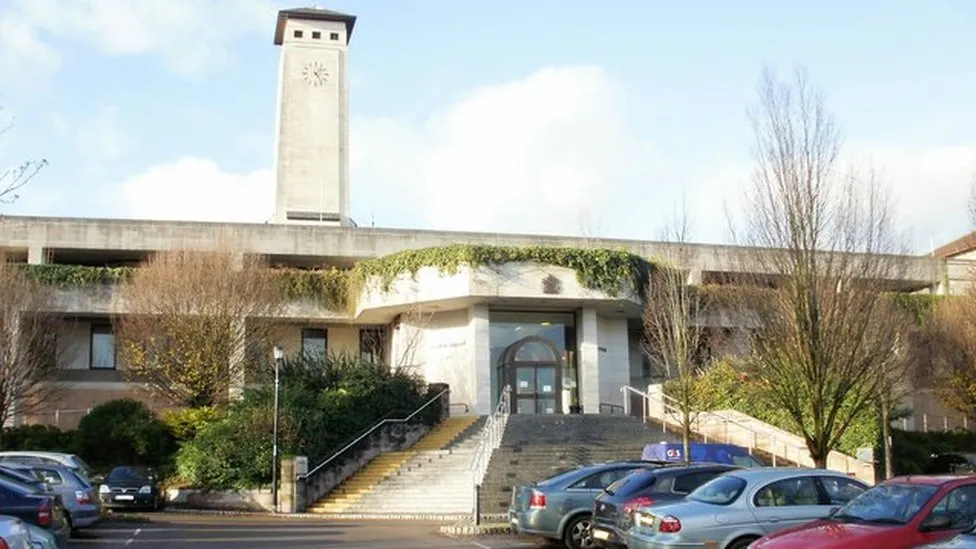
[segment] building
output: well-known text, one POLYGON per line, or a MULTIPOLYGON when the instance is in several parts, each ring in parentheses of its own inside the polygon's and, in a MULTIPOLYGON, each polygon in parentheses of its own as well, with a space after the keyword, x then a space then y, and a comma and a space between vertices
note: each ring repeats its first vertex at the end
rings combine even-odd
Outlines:
MULTIPOLYGON (((297 300, 279 320, 281 343, 289 353, 320 349, 376 356, 416 369, 430 381, 450 384, 453 402, 466 404, 471 413, 486 414, 493 408, 503 385, 513 385, 515 413, 602 413, 623 406, 623 385, 645 386, 652 376, 640 347, 641 302, 631 283, 622 278, 617 292, 582 283, 573 269, 525 259, 494 266, 463 267, 447 274, 434 267, 420 268, 415 277, 401 276, 385 291, 365 291, 352 311, 334 311, 312 300, 297 300)), ((666 257, 670 248, 667 243, 522 235, 359 228, 349 216, 347 47, 357 18, 320 8, 280 11, 273 40, 281 51, 276 156, 277 183, 275 221, 269 224, 237 224, 109 219, 0 217, 0 248, 15 260, 33 264, 62 264, 88 268, 136 265, 155 251, 173 249, 210 249, 218 240, 242 243, 242 253, 263 255, 277 265, 299 268, 348 265, 402 251, 463 244, 506 247, 620 248, 643 258, 666 257)), ((114 298, 112 284, 83 284, 59 289, 58 311, 64 318, 59 335, 61 398, 46 413, 23 419, 72 426, 90 407, 111 399, 138 394, 120 375, 111 318, 126 314, 125 305, 114 298)), ((695 245, 686 268, 690 281, 722 280, 742 271, 741 250, 726 246, 695 245)), ((908 292, 948 292, 945 261, 926 256, 908 257, 909 274, 891 285, 908 292)), ((718 322, 717 326, 736 340, 736 327, 718 322)))

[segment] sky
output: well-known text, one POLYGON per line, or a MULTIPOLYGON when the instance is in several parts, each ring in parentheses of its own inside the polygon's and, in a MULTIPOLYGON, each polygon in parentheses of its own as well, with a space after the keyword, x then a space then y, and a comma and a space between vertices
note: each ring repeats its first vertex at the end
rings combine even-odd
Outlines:
MULTIPOLYGON (((785 74, 801 64, 825 95, 843 133, 843 164, 873 166, 891 186, 896 202, 898 225, 917 252, 924 253, 972 229, 965 205, 976 169, 976 75, 971 58, 976 48, 976 3, 965 0, 821 2, 608 0, 600 4, 575 0, 319 0, 318 6, 359 16, 350 45, 351 211, 360 226, 581 235, 591 237, 656 239, 684 203, 695 241, 728 242, 727 215, 738 210, 754 164, 747 108, 756 102, 756 85, 764 66, 785 74)), ((49 162, 11 205, 0 205, 3 214, 266 222, 273 216, 275 103, 279 52, 272 42, 276 10, 310 4, 265 0, 0 0, 0 129, 0 168, 43 157, 49 162)))

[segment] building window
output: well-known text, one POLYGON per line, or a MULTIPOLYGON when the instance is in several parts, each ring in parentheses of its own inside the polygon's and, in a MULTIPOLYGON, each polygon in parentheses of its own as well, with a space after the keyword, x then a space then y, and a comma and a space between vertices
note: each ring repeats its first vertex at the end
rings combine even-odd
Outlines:
POLYGON ((294 38, 302 38, 303 36, 303 31, 301 30, 295 30, 294 33, 294 38))
POLYGON ((330 33, 330 40, 334 41, 338 41, 339 39, 339 33, 333 32, 334 33, 330 33))
POLYGON ((364 328, 359 331, 360 336, 359 349, 360 360, 372 363, 381 363, 383 359, 384 336, 384 332, 382 328, 364 328))
POLYGON ((312 38, 315 39, 321 39, 321 32, 319 31, 313 31, 312 34, 312 38))
POLYGON ((90 369, 108 370, 112 370, 116 369, 116 353, 115 336, 111 324, 105 323, 91 324, 90 347, 90 369))
POLYGON ((301 346, 302 354, 308 356, 325 356, 328 348, 327 341, 327 330, 320 328, 303 328, 301 335, 302 339, 301 346))

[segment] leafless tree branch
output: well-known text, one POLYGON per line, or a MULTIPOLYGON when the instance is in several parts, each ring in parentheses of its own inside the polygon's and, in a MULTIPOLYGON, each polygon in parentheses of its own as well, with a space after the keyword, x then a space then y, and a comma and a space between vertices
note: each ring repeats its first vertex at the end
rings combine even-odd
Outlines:
MULTIPOLYGON (((16 201, 19 197, 17 191, 25 186, 42 168, 48 164, 46 159, 27 161, 11 168, 0 168, 0 203, 5 204, 10 204, 16 201)), ((7 125, 0 126, 0 137, 13 127, 12 119, 7 125)), ((0 106, 0 117, 3 113, 3 108, 0 106)))

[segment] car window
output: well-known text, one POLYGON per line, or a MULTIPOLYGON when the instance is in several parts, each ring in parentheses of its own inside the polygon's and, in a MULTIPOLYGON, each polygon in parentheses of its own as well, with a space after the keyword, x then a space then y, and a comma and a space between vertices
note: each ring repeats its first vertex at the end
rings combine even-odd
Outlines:
POLYGON ((562 481, 567 480, 571 477, 580 473, 580 468, 576 468, 569 470, 560 472, 552 476, 537 483, 536 485, 540 487, 558 483, 562 481))
POLYGON ((63 484, 64 480, 57 471, 45 469, 33 469, 32 472, 39 480, 48 484, 48 485, 55 486, 63 484))
POLYGON ((973 526, 976 516, 976 485, 969 485, 956 488, 952 490, 941 499, 932 509, 929 516, 947 516, 950 520, 949 529, 967 529, 973 526))
POLYGON ((745 468, 754 468, 764 466, 756 458, 750 455, 732 455, 732 464, 738 467, 745 468))
POLYGON ((16 493, 27 494, 35 494, 40 492, 40 489, 36 487, 16 480, 8 476, 0 477, 0 485, 1 485, 16 493))
POLYGON ((604 490, 616 481, 622 478, 636 469, 628 468, 612 469, 604 470, 588 476, 580 481, 570 486, 571 489, 604 490))
POLYGON ((700 486, 690 493, 688 498, 694 501, 719 505, 727 505, 733 503, 741 495, 747 484, 745 480, 736 476, 729 475, 717 477, 700 486))
POLYGON ((639 491, 644 490, 653 485, 657 480, 657 476, 653 470, 638 470, 626 475, 614 482, 606 488, 606 492, 612 495, 626 496, 639 491))
POLYGON ((676 477, 673 484, 672 491, 677 493, 686 494, 690 493, 703 484, 716 477, 724 473, 722 471, 700 471, 698 472, 683 474, 676 477))
POLYGON ((867 487, 851 479, 840 477, 828 476, 830 477, 819 477, 819 481, 828 496, 830 505, 843 505, 852 500, 865 491, 867 487))
POLYGON ((814 477, 803 476, 776 481, 764 487, 757 492, 753 500, 756 507, 771 507, 821 505, 817 483, 814 477))

